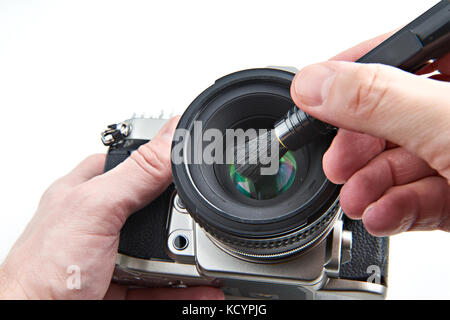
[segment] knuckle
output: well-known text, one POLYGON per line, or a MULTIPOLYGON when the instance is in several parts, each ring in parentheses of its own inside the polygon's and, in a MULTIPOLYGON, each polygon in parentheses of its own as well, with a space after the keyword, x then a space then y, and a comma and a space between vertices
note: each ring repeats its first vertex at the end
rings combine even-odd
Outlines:
POLYGON ((438 172, 441 176, 447 179, 447 181, 450 181, 450 154, 447 152, 442 152, 442 150, 449 150, 445 148, 442 149, 438 149, 428 152, 428 162, 432 168, 438 172))
POLYGON ((92 166, 103 166, 105 162, 106 158, 106 154, 96 153, 97 154, 92 154, 86 157, 82 162, 88 164, 92 166))
POLYGON ((92 193, 87 191, 86 189, 83 185, 79 185, 71 190, 72 191, 65 196, 67 197, 64 197, 64 201, 68 207, 78 207, 78 208, 82 207, 84 208, 93 206, 93 201, 94 197, 92 197, 92 193))
POLYGON ((165 146, 164 146, 156 140, 155 140, 139 147, 130 157, 133 161, 134 160, 139 167, 156 180, 165 179, 170 176, 171 170, 170 155, 165 146))
POLYGON ((119 230, 125 221, 124 215, 123 213, 125 206, 123 205, 106 192, 92 192, 92 189, 84 185, 79 185, 71 190, 64 199, 64 210, 74 221, 78 221, 76 226, 82 228, 83 232, 92 232, 105 235, 114 234, 111 230, 119 230))
POLYGON ((359 118, 365 120, 369 120, 378 110, 381 107, 385 104, 386 96, 389 88, 388 77, 384 76, 382 68, 378 65, 374 64, 375 65, 362 65, 357 68, 353 76, 356 87, 355 94, 352 100, 349 102, 348 107, 352 113, 356 115, 359 118))
POLYGON ((42 195, 40 199, 40 204, 44 203, 48 203, 53 204, 59 202, 59 200, 67 194, 67 188, 63 188, 61 180, 63 179, 58 179, 47 188, 42 195))
POLYGON ((53 201, 58 193, 59 193, 59 189, 56 184, 56 182, 55 182, 46 189, 42 195, 40 199, 40 202, 49 201, 53 201))
POLYGON ((444 208, 443 215, 439 224, 438 229, 439 229, 446 232, 450 232, 450 196, 444 208))
POLYGON ((68 193, 64 199, 65 207, 69 209, 70 212, 84 214, 82 215, 90 214, 104 210, 110 210, 114 203, 113 199, 109 199, 107 193, 101 192, 92 192, 92 190, 89 186, 85 185, 79 185, 74 188, 68 193))

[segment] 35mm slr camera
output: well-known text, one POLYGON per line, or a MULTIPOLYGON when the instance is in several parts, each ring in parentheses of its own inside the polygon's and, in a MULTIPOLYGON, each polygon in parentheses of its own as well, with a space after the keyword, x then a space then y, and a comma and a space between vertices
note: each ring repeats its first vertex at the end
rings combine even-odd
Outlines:
MULTIPOLYGON (((270 178, 254 181, 238 175, 232 164, 186 161, 192 158, 199 158, 208 144, 198 132, 197 123, 201 123, 201 133, 213 128, 225 137, 227 129, 270 129, 294 104, 290 96, 290 87, 295 71, 273 67, 240 71, 219 79, 195 99, 183 114, 178 127, 183 134, 173 141, 172 152, 179 152, 184 161, 172 163, 174 182, 162 195, 143 209, 131 215, 121 231, 118 256, 114 276, 115 281, 139 286, 174 287, 205 285, 220 287, 228 297, 267 299, 296 299, 385 298, 387 284, 388 238, 375 238, 368 234, 361 222, 346 219, 339 205, 339 186, 326 179, 322 169, 322 157, 333 139, 332 134, 320 138, 316 141, 294 152, 289 152, 281 158, 278 173, 270 178)), ((136 117, 108 127, 103 134, 103 142, 109 146, 105 170, 110 170, 125 159, 141 145, 151 139, 166 120, 136 117)))

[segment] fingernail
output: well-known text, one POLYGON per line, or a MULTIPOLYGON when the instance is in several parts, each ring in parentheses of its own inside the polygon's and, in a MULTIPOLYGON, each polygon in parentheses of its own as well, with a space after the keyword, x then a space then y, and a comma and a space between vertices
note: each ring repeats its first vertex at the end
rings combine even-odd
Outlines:
POLYGON ((361 217, 362 220, 366 228, 369 226, 369 228, 373 228, 378 229, 379 224, 380 222, 378 216, 377 218, 376 210, 374 210, 375 206, 375 204, 371 204, 373 205, 369 205, 364 211, 361 217))
POLYGON ((361 216, 366 217, 370 216, 369 212, 372 211, 375 206, 374 204, 369 206, 368 206, 363 213, 364 214, 361 216))
POLYGON ((296 76, 294 80, 294 89, 297 96, 300 100, 301 104, 309 107, 322 105, 328 95, 332 83, 336 73, 331 69, 320 64, 315 64, 302 69, 296 76))
POLYGON ((389 235, 389 229, 386 225, 385 223, 385 219, 380 218, 379 213, 379 211, 377 214, 377 210, 374 210, 376 206, 377 205, 373 204, 367 207, 363 213, 362 218, 362 220, 366 229, 371 235, 376 236, 385 236, 389 235))
POLYGON ((174 129, 172 124, 170 123, 166 123, 160 130, 159 134, 158 135, 163 139, 171 143, 174 135, 174 129))

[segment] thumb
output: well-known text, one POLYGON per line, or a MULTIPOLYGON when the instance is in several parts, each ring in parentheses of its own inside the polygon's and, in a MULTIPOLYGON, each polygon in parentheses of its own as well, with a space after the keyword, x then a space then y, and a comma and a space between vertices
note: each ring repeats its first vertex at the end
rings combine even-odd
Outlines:
POLYGON ((450 154, 446 151, 450 150, 450 84, 417 76, 392 67, 376 64, 365 64, 331 61, 309 66, 303 69, 296 75, 291 88, 291 94, 296 105, 309 114, 323 121, 339 127, 379 137, 395 143, 414 153, 425 160, 437 171, 449 170, 450 154))
POLYGON ((169 186, 172 181, 171 162, 170 152, 173 135, 179 119, 179 117, 174 117, 165 124, 154 138, 149 142, 141 146, 136 150, 123 162, 113 169, 86 182, 83 187, 93 191, 97 190, 95 202, 100 209, 98 213, 107 217, 112 215, 117 218, 122 224, 130 214, 142 208, 156 198, 169 186))

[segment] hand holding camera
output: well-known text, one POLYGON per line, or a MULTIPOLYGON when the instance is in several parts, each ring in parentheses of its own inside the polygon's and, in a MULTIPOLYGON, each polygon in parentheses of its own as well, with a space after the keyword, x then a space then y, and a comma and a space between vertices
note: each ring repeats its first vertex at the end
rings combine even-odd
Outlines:
POLYGON ((166 124, 150 143, 143 146, 126 161, 114 170, 104 174, 105 155, 98 154, 89 157, 79 164, 74 170, 51 185, 42 197, 37 212, 0 269, 0 298, 7 299, 103 299, 219 299, 224 296, 218 289, 201 287, 182 289, 129 289, 125 286, 110 283, 116 259, 120 230, 129 215, 157 197, 172 181, 170 166, 170 143, 178 120, 177 116, 166 124))
MULTIPOLYGON (((424 74, 438 69, 441 73, 433 80, 420 78, 387 67, 363 66, 342 62, 330 62, 306 68, 299 73, 292 88, 292 99, 311 115, 341 128, 324 157, 324 171, 330 181, 344 184, 341 193, 340 205, 351 218, 362 218, 368 231, 376 235, 384 235, 414 229, 440 229, 449 231, 450 222, 449 153, 449 99, 450 59, 448 55, 422 68, 424 74)), ((102 175, 106 156, 96 155, 88 158, 70 173, 53 184, 43 196, 36 214, 0 269, 0 297, 5 298, 150 298, 219 298, 223 296, 219 289, 208 287, 141 289, 128 290, 110 282, 116 262, 120 231, 129 215, 145 207, 171 184, 170 154, 172 135, 178 119, 170 120, 159 134, 133 152, 125 150, 132 155, 113 169, 102 175), (81 287, 68 288, 68 281, 81 270, 81 287)), ((338 56, 336 60, 353 60, 384 39, 382 37, 356 47, 338 56)), ((142 264, 133 266, 137 279, 149 265, 139 260, 142 264)), ((188 215, 179 212, 180 206, 172 205, 181 223, 188 215)), ((177 259, 185 264, 192 264, 188 254, 183 259, 181 252, 177 259)), ((237 247, 233 245, 228 248, 230 257, 236 255, 237 247)), ((184 278, 180 276, 171 286, 182 286, 184 278)), ((314 251, 321 246, 317 244, 306 255, 314 251)), ((204 241, 212 240, 203 232, 204 241)), ((210 286, 218 283, 205 281, 210 286)))

